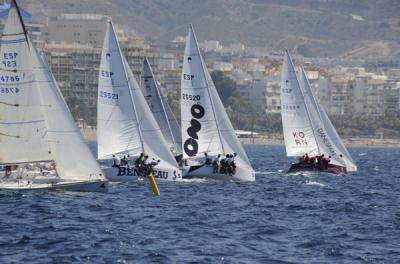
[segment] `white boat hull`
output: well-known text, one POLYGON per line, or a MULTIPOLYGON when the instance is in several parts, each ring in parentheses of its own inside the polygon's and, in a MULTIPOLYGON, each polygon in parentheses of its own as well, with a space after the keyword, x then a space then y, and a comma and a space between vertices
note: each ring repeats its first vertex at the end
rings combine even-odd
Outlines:
MULTIPOLYGON (((137 180, 138 177, 141 177, 136 169, 132 168, 124 167, 117 168, 117 167, 104 166, 102 169, 105 175, 106 179, 117 182, 124 181, 132 181, 137 180)), ((176 181, 182 181, 182 170, 173 168, 164 168, 156 166, 154 169, 154 176, 157 180, 176 181)))
POLYGON ((197 165, 199 166, 194 166, 186 167, 187 171, 188 171, 187 175, 184 176, 184 178, 209 178, 221 180, 230 180, 251 181, 255 181, 255 171, 251 169, 238 166, 236 169, 236 173, 233 175, 226 174, 220 173, 214 173, 214 169, 212 165, 197 165))
POLYGON ((41 183, 33 183, 29 181, 3 182, 0 183, 0 190, 12 190, 16 191, 37 190, 60 190, 80 192, 108 192, 108 181, 104 180, 98 180, 96 181, 81 181, 77 182, 73 181, 69 182, 65 181, 66 182, 60 182, 51 184, 41 183))

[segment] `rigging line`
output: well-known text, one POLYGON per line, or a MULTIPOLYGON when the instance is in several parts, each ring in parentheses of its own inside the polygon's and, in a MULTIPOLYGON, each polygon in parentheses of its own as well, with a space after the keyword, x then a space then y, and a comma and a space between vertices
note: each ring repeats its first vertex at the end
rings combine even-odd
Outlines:
POLYGON ((3 136, 15 138, 22 138, 19 136, 10 135, 3 133, 1 133, 0 131, 0 135, 3 136))
POLYGON ((211 143, 214 141, 212 141, 214 137, 214 135, 209 142, 208 146, 207 147, 207 152, 211 151, 210 150, 211 143))
POLYGON ((0 68, 0 70, 4 71, 9 72, 17 73, 18 71, 19 70, 15 69, 10 70, 12 69, 0 68))
POLYGON ((3 36, 12 36, 25 35, 25 33, 24 32, 20 32, 20 33, 4 34, 1 35, 3 36))
POLYGON ((18 107, 21 105, 17 104, 12 104, 0 101, 0 104, 2 104, 10 106, 18 107))

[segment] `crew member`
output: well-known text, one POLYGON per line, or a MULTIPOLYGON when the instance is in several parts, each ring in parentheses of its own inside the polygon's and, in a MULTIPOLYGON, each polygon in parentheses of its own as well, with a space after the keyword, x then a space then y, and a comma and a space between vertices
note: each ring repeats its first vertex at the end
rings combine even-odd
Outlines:
POLYGON ((212 161, 213 169, 213 173, 218 173, 219 169, 219 166, 221 154, 218 154, 212 161))
POLYGON ((211 165, 212 164, 212 160, 211 159, 208 155, 207 152, 204 153, 205 157, 205 165, 211 165))
POLYGON ((121 162, 120 158, 114 155, 112 155, 113 159, 113 167, 115 167, 120 168, 121 164, 121 162))
POLYGON ((317 161, 319 169, 323 169, 324 165, 323 167, 323 160, 325 155, 323 154, 319 156, 317 156, 317 161))

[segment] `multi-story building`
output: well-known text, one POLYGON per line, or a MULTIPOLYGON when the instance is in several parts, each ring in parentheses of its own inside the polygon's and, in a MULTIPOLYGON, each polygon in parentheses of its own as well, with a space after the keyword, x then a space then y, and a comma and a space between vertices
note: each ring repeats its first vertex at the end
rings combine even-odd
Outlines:
POLYGON ((97 85, 98 81, 99 65, 101 54, 101 49, 88 46, 90 45, 70 44, 46 44, 44 48, 49 64, 63 94, 67 101, 72 98, 75 98, 86 103, 93 111, 96 107, 97 101, 97 85))
POLYGON ((281 110, 281 80, 280 76, 271 76, 266 79, 266 105, 265 112, 268 113, 279 113, 281 110))
MULTIPOLYGON (((50 66, 62 92, 68 103, 72 99, 77 99, 86 104, 91 112, 95 115, 97 102, 97 92, 99 68, 102 49, 102 44, 104 40, 107 17, 100 15, 84 15, 66 14, 60 16, 47 19, 55 24, 53 26, 50 22, 45 29, 45 39, 44 50, 47 56, 50 66)), ((142 70, 143 59, 146 55, 156 73, 157 71, 157 65, 158 51, 152 46, 146 43, 143 38, 136 36, 127 36, 122 29, 116 27, 116 33, 120 43, 121 49, 125 56, 138 82, 140 82, 140 74, 142 70)))
POLYGON ((46 43, 66 43, 87 44, 95 48, 101 48, 103 43, 106 29, 106 25, 108 18, 107 16, 95 14, 63 14, 58 16, 48 17, 46 21, 46 24, 43 28, 43 38, 46 43))

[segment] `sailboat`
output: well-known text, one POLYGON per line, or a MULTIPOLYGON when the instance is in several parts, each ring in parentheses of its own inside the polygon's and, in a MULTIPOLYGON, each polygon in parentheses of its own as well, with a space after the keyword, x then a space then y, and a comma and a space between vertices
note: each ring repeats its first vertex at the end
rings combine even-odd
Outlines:
POLYGON ((333 126, 326 113, 318 101, 310 87, 307 77, 302 67, 300 78, 298 79, 293 63, 287 50, 284 57, 282 76, 281 105, 282 122, 287 156, 300 158, 307 154, 307 157, 315 157, 319 156, 330 157, 330 162, 323 165, 323 162, 316 164, 307 160, 292 164, 288 172, 309 171, 321 171, 344 176, 347 172, 356 171, 357 167, 333 126))
POLYGON ((255 181, 255 173, 241 144, 237 138, 232 125, 226 113, 215 86, 207 69, 199 49, 197 39, 191 25, 186 40, 186 46, 184 54, 181 84, 181 127, 182 139, 183 159, 188 162, 187 168, 189 177, 209 177, 219 179, 233 179, 247 181, 255 181), (227 155, 232 155, 236 154, 235 160, 236 166, 236 172, 232 174, 221 173, 221 168, 214 170, 213 166, 204 163, 206 152, 209 157, 214 157, 219 154, 223 157, 227 155))
POLYGON ((145 57, 143 63, 143 68, 141 76, 141 88, 144 95, 156 121, 161 130, 161 132, 174 156, 178 156, 182 154, 181 143, 181 132, 180 127, 166 99, 162 94, 154 77, 152 69, 147 57, 145 57))
POLYGON ((103 192, 107 191, 108 185, 97 162, 94 158, 75 123, 56 82, 45 60, 31 42, 28 36, 16 1, 12 0, 2 36, 0 52, 2 59, 0 74, 0 164, 6 169, 1 172, 0 189, 22 190, 45 189, 60 189, 78 191, 96 191, 103 192), (42 167, 50 168, 46 170, 42 167))
POLYGON ((122 181, 135 179, 143 174, 131 162, 129 166, 113 166, 112 161, 113 156, 121 157, 123 155, 129 155, 133 160, 143 153, 155 161, 160 160, 159 164, 154 167, 154 177, 159 179, 177 181, 182 179, 182 173, 174 157, 165 141, 148 105, 120 48, 111 19, 107 23, 107 28, 102 52, 99 76, 98 98, 97 134, 98 148, 98 158, 103 165, 103 170, 108 179, 114 181, 122 181))

